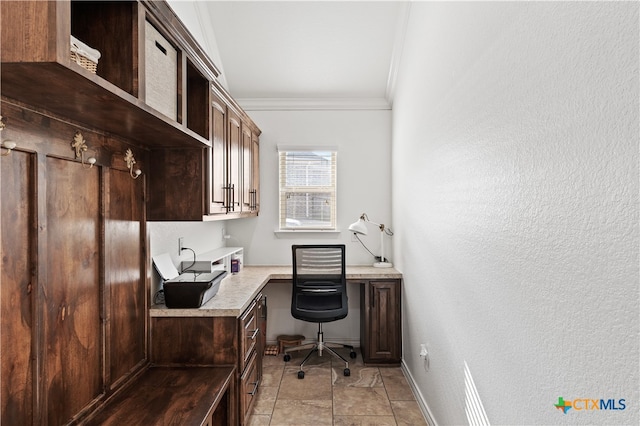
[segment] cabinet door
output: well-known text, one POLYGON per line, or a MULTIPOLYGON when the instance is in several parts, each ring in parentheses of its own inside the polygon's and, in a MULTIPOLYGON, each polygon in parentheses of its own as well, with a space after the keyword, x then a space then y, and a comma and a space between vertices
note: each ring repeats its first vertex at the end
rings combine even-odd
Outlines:
POLYGON ((241 153, 242 145, 241 126, 239 117, 234 113, 229 111, 229 118, 228 122, 229 136, 228 141, 229 145, 228 158, 228 174, 227 189, 229 196, 228 204, 229 208, 229 212, 241 212, 241 170, 241 153))
POLYGON ((400 280, 373 280, 363 285, 365 325, 369 330, 365 329, 362 345, 363 349, 363 358, 365 362, 376 363, 399 363, 401 356, 401 326, 400 303, 400 280))
POLYGON ((251 189, 253 197, 253 207, 252 211, 258 214, 260 207, 260 180, 259 165, 260 161, 259 146, 259 137, 257 133, 253 132, 252 135, 252 154, 251 156, 252 160, 251 164, 252 170, 251 177, 252 181, 252 185, 251 189))
POLYGON ((252 142, 251 138, 252 134, 251 129, 243 123, 242 128, 242 172, 243 176, 242 183, 242 212, 250 212, 253 210, 252 173, 253 163, 252 154, 252 142))
POLYGON ((212 104, 212 145, 209 151, 209 214, 226 213, 227 199, 227 153, 228 149, 227 138, 227 109, 225 104, 218 98, 214 96, 212 104))

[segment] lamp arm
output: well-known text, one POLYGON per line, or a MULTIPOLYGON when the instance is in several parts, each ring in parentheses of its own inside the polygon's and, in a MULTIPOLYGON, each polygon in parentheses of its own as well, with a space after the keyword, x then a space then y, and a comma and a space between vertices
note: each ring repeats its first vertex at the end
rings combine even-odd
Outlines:
POLYGON ((360 217, 360 219, 373 225, 377 226, 380 230, 380 231, 385 233, 390 236, 393 236, 393 231, 389 228, 387 227, 383 224, 374 222, 370 220, 369 219, 366 213, 363 213, 360 217))

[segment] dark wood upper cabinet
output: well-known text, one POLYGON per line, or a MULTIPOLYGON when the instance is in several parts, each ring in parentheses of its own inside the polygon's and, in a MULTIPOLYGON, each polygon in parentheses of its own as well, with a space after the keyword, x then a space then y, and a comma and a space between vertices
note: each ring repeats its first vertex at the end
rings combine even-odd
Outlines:
POLYGON ((47 2, 1 1, 0 5, 1 27, 2 95, 47 110, 64 117, 73 117, 89 127, 95 127, 134 141, 140 146, 153 148, 162 147, 210 146, 208 102, 209 85, 220 73, 165 2, 147 1, 51 1, 47 2), (169 44, 177 49, 177 60, 170 74, 175 77, 175 93, 168 93, 169 101, 176 103, 176 115, 170 117, 146 103, 145 80, 153 71, 145 59, 145 43, 147 23, 152 24, 169 44), (70 46, 71 36, 101 52, 94 74, 71 59, 70 46))

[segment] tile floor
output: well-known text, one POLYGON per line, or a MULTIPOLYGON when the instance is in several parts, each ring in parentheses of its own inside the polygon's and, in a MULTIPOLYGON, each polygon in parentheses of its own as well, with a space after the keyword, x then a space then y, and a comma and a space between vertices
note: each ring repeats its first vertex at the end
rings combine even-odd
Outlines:
POLYGON ((340 352, 348 359, 351 375, 347 377, 343 375, 344 365, 327 353, 320 357, 314 355, 304 368, 305 374, 304 379, 297 379, 298 366, 306 352, 293 352, 291 361, 284 363, 282 355, 264 357, 262 383, 249 420, 249 425, 297 425, 333 425, 337 426, 350 425, 381 425, 427 425, 409 385, 400 367, 374 367, 364 366, 359 351, 357 359, 353 360, 348 357, 349 352, 340 352))

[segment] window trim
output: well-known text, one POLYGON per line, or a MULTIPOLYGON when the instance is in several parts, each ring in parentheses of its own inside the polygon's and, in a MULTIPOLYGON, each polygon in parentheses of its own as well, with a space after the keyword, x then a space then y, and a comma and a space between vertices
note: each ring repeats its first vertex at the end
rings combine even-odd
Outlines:
POLYGON ((284 146, 280 145, 277 147, 278 155, 278 227, 276 232, 286 233, 315 232, 325 233, 332 232, 339 232, 337 226, 337 147, 331 146, 284 146), (282 169, 284 160, 283 155, 292 152, 315 152, 331 153, 331 179, 332 185, 328 186, 308 185, 310 186, 284 186, 286 175, 282 169), (328 193, 333 202, 330 208, 330 221, 329 225, 310 226, 286 226, 286 212, 284 208, 287 202, 283 199, 287 193, 296 192, 302 192, 305 188, 309 188, 309 192, 315 192, 328 193))

